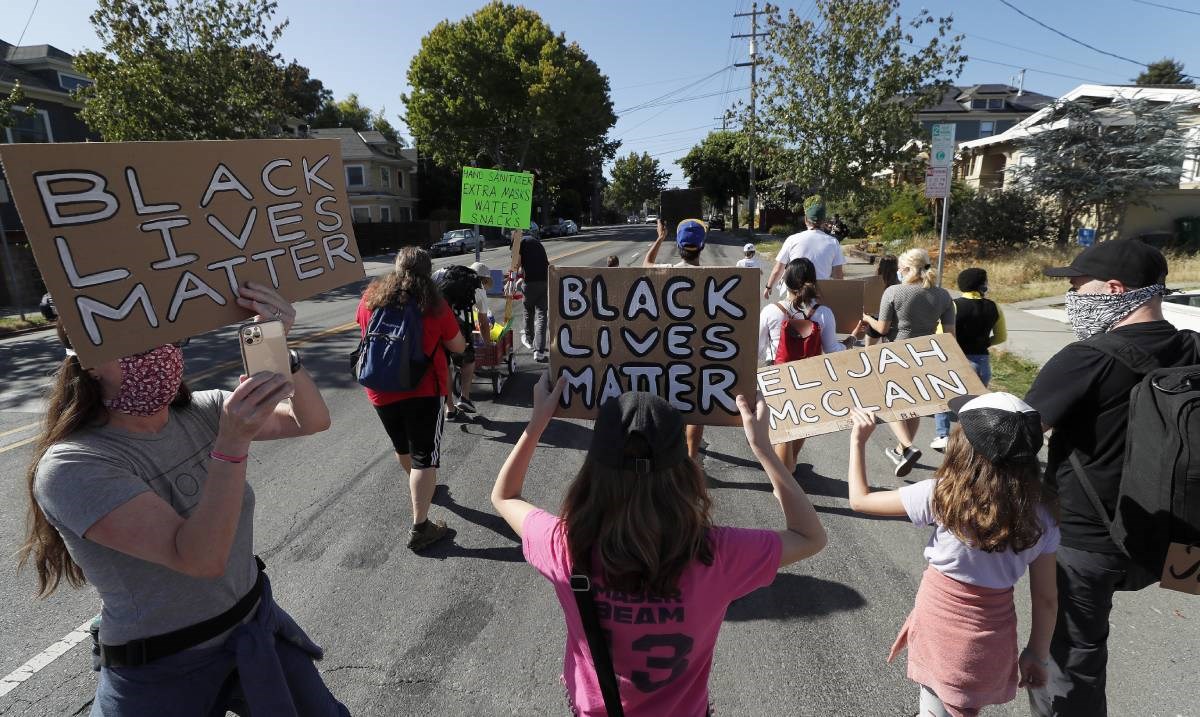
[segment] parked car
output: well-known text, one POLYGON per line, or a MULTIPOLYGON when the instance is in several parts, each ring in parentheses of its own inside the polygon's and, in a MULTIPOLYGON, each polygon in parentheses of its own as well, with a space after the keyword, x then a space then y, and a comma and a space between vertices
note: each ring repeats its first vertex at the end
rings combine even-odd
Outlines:
POLYGON ((646 214, 645 223, 650 224, 656 224, 658 220, 657 214, 653 213, 646 214))
POLYGON ((576 222, 572 220, 566 220, 561 223, 564 235, 571 235, 578 234, 580 230, 576 222))
POLYGON ((627 217, 627 223, 632 224, 636 224, 641 222, 640 216, 636 215, 631 215, 627 217))
POLYGON ((725 220, 723 215, 715 215, 709 219, 709 230, 725 230, 725 220))
POLYGON ((435 256, 454 254, 464 254, 469 251, 474 253, 477 243, 480 250, 486 247, 481 238, 477 235, 473 229, 457 229, 445 233, 440 240, 431 246, 431 254, 435 256))
POLYGON ((544 238, 562 236, 564 233, 563 228, 561 223, 552 223, 546 225, 543 229, 541 235, 544 238))

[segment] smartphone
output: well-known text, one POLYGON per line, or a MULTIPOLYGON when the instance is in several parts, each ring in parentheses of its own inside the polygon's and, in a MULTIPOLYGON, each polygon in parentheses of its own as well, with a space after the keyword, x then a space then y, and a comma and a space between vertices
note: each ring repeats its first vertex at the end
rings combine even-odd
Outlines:
POLYGON ((291 381, 290 360, 283 323, 277 320, 268 320, 260 322, 252 322, 241 325, 239 329, 239 340, 245 375, 249 377, 264 371, 277 373, 291 381))

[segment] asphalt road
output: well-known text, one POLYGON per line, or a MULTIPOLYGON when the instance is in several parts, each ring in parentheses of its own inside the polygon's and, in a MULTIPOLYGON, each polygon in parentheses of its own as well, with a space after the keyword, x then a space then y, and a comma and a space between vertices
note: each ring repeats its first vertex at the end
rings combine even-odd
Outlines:
MULTIPOLYGON (((518 541, 490 509, 488 495, 497 470, 523 427, 538 366, 522 352, 517 376, 494 403, 482 381, 475 385, 480 418, 448 427, 433 516, 446 519, 457 535, 421 557, 404 548, 409 517, 407 485, 371 408, 344 368, 356 336, 348 328, 360 287, 347 287, 302 303, 294 336, 335 417, 329 432, 305 439, 255 445, 249 475, 257 493, 256 550, 267 562, 277 598, 327 651, 320 668, 332 690, 357 715, 566 715, 560 674, 564 634, 562 617, 549 585, 523 562, 518 541)), ((884 659, 917 589, 928 532, 902 522, 858 517, 848 510, 844 478, 847 435, 833 434, 808 441, 797 476, 821 513, 831 539, 825 552, 781 572, 774 584, 732 605, 721 633, 711 679, 712 699, 721 715, 914 715, 917 689, 905 678, 903 658, 889 666, 884 659)), ((86 640, 14 687, 10 673, 86 622, 99 608, 92 590, 63 588, 46 601, 33 599, 33 577, 6 558, 0 567, 0 693, 0 715, 86 715, 95 684, 86 640)), ((1200 715, 1195 679, 1200 662, 1200 599, 1154 588, 1118 596, 1110 645, 1110 715, 1200 715)), ((52 333, 40 333, 0 342, 0 553, 9 557, 21 539, 26 502, 25 475, 45 379, 62 355, 52 333)), ((780 527, 783 518, 738 429, 709 429, 705 470, 712 479, 717 522, 748 527, 780 527)), ((537 504, 554 509, 581 462, 591 433, 584 422, 555 421, 535 457, 524 494, 537 504)), ((618 254, 624 265, 639 261, 653 235, 651 227, 593 228, 576 237, 547 241, 548 254, 560 264, 602 265, 607 254, 618 254)), ((238 372, 238 352, 232 332, 223 329, 198 338, 186 349, 189 380, 197 387, 232 387, 238 372)), ((897 486, 882 452, 891 433, 880 430, 869 458, 873 485, 897 486)), ((707 262, 731 265, 740 255, 741 240, 719 234, 709 243, 707 262)), ((1022 637, 1028 627, 1028 591, 1022 582, 1017 591, 1022 637)), ((909 480, 928 478, 939 456, 930 450, 909 480)), ((984 714, 1028 714, 1024 698, 984 714)), ((491 249, 483 261, 496 268, 507 266, 507 249, 491 249)), ((374 275, 387 270, 386 257, 368 265, 374 275)), ((922 426, 922 445, 931 438, 932 421, 922 426)), ((675 260, 670 248, 659 261, 675 260)))

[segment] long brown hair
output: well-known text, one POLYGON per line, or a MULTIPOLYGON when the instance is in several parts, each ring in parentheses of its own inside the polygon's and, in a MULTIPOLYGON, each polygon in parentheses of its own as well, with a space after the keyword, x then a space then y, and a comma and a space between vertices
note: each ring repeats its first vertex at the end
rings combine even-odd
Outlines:
POLYGON ((933 511, 941 525, 970 547, 991 553, 1011 550, 1018 552, 1034 547, 1042 536, 1043 530, 1038 508, 1044 505, 1056 522, 1058 518, 1057 501, 1041 482, 1039 465, 1036 459, 1008 464, 994 464, 973 448, 960 427, 955 426, 946 448, 944 461, 935 474, 938 479, 932 502, 933 511))
MULTIPOLYGON (((42 426, 26 476, 28 501, 25 539, 18 551, 18 571, 31 561, 38 574, 38 597, 46 597, 53 593, 63 578, 73 587, 80 587, 86 582, 83 572, 70 555, 60 534, 50 523, 36 500, 34 487, 38 465, 52 446, 67 439, 78 430, 92 426, 102 425, 107 421, 108 413, 102 402, 101 384, 84 369, 75 355, 67 355, 55 373, 53 383, 49 391, 42 426)), ((182 382, 170 407, 181 408, 191 404, 191 391, 182 382)), ((60 322, 57 327, 59 338, 68 349, 71 345, 60 322)))
MULTIPOLYGON (((700 470, 690 458, 672 469, 639 475, 630 470, 607 468, 588 458, 569 488, 561 509, 572 565, 590 569, 594 551, 599 557, 604 584, 608 589, 659 596, 671 596, 677 591, 679 578, 688 565, 697 560, 706 565, 712 565, 713 553, 709 539, 711 502, 700 470)), ((650 447, 640 435, 634 434, 626 439, 625 458, 645 458, 651 456, 650 447)))
POLYGON ((800 257, 790 261, 786 267, 783 279, 786 287, 793 296, 792 305, 794 311, 801 311, 807 314, 807 308, 811 303, 819 298, 815 265, 809 258, 800 257))
POLYGON ((411 246, 402 248, 396 255, 394 271, 373 281, 366 290, 365 297, 367 308, 371 310, 406 302, 410 299, 415 300, 421 312, 427 314, 432 312, 442 301, 441 294, 432 279, 432 261, 429 254, 423 249, 411 246))

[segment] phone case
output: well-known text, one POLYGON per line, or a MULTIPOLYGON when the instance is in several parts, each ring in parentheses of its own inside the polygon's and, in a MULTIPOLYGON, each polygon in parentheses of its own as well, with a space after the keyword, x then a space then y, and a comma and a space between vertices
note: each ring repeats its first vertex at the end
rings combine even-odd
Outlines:
POLYGON ((290 361, 283 324, 276 319, 262 322, 253 322, 241 325, 239 329, 239 341, 245 373, 248 377, 264 371, 278 373, 291 381, 290 361))

